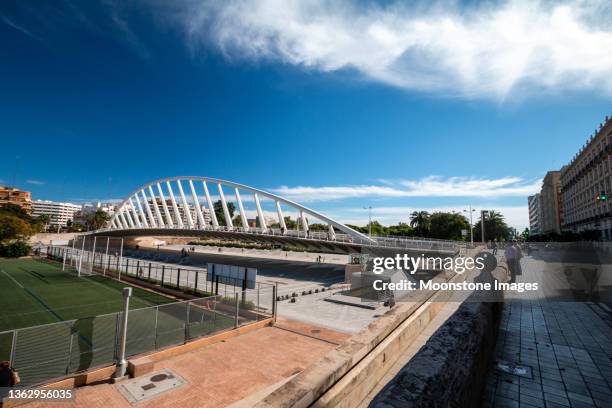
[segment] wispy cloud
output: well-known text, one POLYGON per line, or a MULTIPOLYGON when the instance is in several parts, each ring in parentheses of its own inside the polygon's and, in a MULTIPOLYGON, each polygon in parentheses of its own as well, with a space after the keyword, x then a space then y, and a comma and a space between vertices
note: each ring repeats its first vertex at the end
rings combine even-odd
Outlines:
POLYGON ((612 14, 612 4, 602 0, 569 0, 561 2, 515 0, 469 4, 451 1, 425 2, 387 2, 383 4, 342 0, 316 0, 312 1, 264 0, 191 1, 185 1, 181 20, 192 46, 200 43, 215 44, 227 57, 245 59, 268 59, 324 71, 355 69, 370 79, 403 88, 453 96, 502 100, 512 93, 527 90, 532 92, 586 89, 612 96, 612 28, 607 17, 612 14))
POLYGON ((21 32, 29 37, 38 41, 43 42, 41 38, 34 34, 29 30, 3 15, 1 16, 0 16, 2 21, 9 26, 16 30, 21 32))
POLYGON ((324 186, 318 187, 302 186, 294 187, 282 186, 272 190, 277 194, 300 202, 333 200, 362 197, 396 198, 401 197, 478 197, 482 198, 520 196, 527 196, 540 190, 541 180, 524 180, 518 177, 506 177, 495 179, 491 179, 468 177, 455 177, 445 178, 437 176, 430 176, 415 180, 401 180, 395 181, 385 180, 384 184, 378 185, 332 186, 324 186))
POLYGON ((33 185, 43 185, 46 183, 38 180, 28 179, 27 178, 26 183, 33 185))

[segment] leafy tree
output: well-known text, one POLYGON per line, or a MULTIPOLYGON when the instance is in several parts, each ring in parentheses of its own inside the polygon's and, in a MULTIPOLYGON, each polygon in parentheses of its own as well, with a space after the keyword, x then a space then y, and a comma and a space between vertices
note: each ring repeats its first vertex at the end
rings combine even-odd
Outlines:
POLYGON ((410 216, 410 225, 416 230, 417 234, 423 236, 427 236, 430 228, 430 214, 426 211, 414 211, 410 216))
POLYGON ((521 236, 524 240, 528 240, 530 235, 530 231, 529 228, 525 228, 523 232, 522 231, 521 236))
POLYGON ((297 229, 297 222, 293 220, 292 220, 290 216, 285 216, 284 218, 287 229, 292 230, 297 229))
POLYGON ((110 219, 110 217, 108 213, 98 208, 94 213, 89 214, 86 218, 86 222, 88 229, 92 230, 96 230, 104 227, 110 219))
POLYGON ((24 242, 20 241, 16 241, 6 244, 0 244, 0 257, 17 257, 26 256, 29 254, 31 247, 24 242))
POLYGON ((10 214, 24 220, 29 223, 32 221, 31 215, 24 209, 20 206, 13 204, 8 203, 0 206, 0 213, 10 214))
POLYGON ((328 231, 328 226, 324 224, 318 223, 314 223, 309 225, 309 229, 312 231, 328 231))
MULTIPOLYGON (((218 221, 220 225, 227 225, 223 208, 221 200, 217 200, 213 205, 215 214, 218 221)), ((235 211, 235 207, 234 203, 230 202, 227 202, 228 211, 231 219, 232 218, 233 219, 235 211)))
POLYGON ((453 240, 462 240, 463 238, 460 230, 469 230, 469 222, 463 215, 455 213, 439 212, 434 212, 429 218, 430 229, 429 230, 429 237, 433 238, 453 240))
POLYGON ((235 227, 242 227, 242 219, 240 215, 237 215, 233 217, 232 222, 235 227))
POLYGON ((17 241, 21 241, 26 239, 33 235, 35 231, 32 227, 32 225, 23 219, 11 213, 0 212, 0 243, 11 243, 17 241))
POLYGON ((47 230, 48 227, 51 220, 50 216, 46 214, 43 214, 33 219, 33 225, 36 231, 38 232, 47 230))

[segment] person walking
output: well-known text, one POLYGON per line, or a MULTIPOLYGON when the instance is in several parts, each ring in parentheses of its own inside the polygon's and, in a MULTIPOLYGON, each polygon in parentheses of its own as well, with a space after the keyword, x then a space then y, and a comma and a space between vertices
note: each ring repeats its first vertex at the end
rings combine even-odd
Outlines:
POLYGON ((496 239, 494 238, 491 243, 492 253, 494 255, 498 254, 497 253, 498 247, 496 239))
POLYGON ((510 283, 516 282, 517 265, 516 267, 517 261, 517 257, 518 255, 516 247, 513 245, 507 245, 504 254, 508 267, 510 274, 510 283))

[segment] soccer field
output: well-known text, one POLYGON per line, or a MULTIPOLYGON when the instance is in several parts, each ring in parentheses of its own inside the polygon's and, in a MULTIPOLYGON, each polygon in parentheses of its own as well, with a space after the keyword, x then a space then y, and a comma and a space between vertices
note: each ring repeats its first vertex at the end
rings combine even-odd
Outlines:
MULTIPOLYGON (((130 285, 99 276, 79 277, 74 273, 62 271, 61 266, 34 259, 0 259, 0 331, 93 316, 122 311, 122 288, 130 285)), ((130 308, 133 309, 168 303, 175 300, 138 288, 133 288, 133 295, 130 302, 130 308)))
MULTIPOLYGON (((61 265, 33 259, 6 260, 0 258, 0 359, 12 359, 13 366, 19 370, 23 385, 33 385, 98 366, 111 364, 116 356, 120 312, 123 304, 122 287, 131 286, 99 275, 79 277, 73 272, 62 271, 61 265)), ((181 303, 150 291, 133 287, 128 324, 126 351, 128 356, 148 352, 172 345, 182 344, 190 339, 232 327, 235 323, 231 309, 221 306, 222 311, 217 310, 217 305, 222 304, 218 299, 204 298, 181 303)))

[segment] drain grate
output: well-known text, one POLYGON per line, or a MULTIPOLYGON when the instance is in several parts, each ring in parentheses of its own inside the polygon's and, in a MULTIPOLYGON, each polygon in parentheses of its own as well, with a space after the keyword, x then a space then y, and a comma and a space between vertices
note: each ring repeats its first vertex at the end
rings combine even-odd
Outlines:
POLYGON ((531 379, 533 378, 532 373, 532 368, 529 366, 516 364, 511 362, 505 361, 498 361, 496 364, 496 368, 500 371, 510 374, 531 379))
POLYGON ((180 387, 187 382, 168 369, 164 369, 153 374, 128 380, 118 384, 117 387, 121 394, 132 404, 151 399, 159 395, 180 387))

